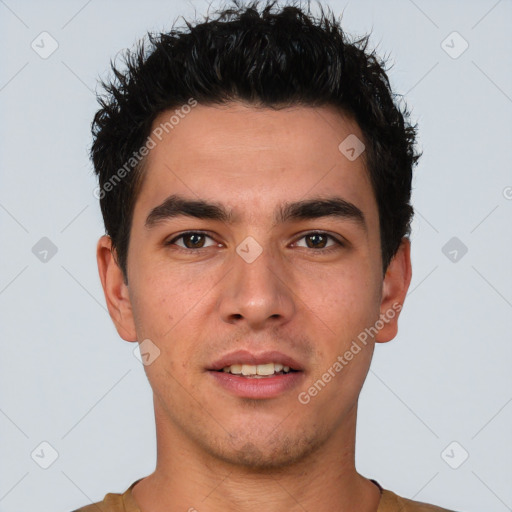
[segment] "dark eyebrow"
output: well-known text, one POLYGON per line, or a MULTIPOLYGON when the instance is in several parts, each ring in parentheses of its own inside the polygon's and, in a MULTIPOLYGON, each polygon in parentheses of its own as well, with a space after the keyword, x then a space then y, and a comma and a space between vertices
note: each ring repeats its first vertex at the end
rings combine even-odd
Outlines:
MULTIPOLYGON (((329 198, 314 198, 290 203, 286 203, 278 208, 275 216, 274 225, 299 220, 306 220, 327 217, 335 217, 354 221, 366 231, 367 228, 363 212, 355 205, 339 197, 331 197, 329 198)), ((179 216, 187 216, 202 219, 216 220, 231 224, 237 220, 231 211, 226 210, 224 206, 218 203, 212 203, 202 200, 188 199, 178 195, 171 195, 164 202, 152 209, 145 221, 145 227, 150 228, 162 221, 179 216)))
POLYGON ((150 228, 162 221, 179 216, 185 216, 194 217, 200 219, 204 219, 217 220, 228 223, 232 222, 232 214, 225 209, 221 204, 209 203, 203 200, 198 200, 188 199, 178 195, 170 195, 164 202, 152 209, 145 221, 145 227, 150 228))
POLYGON ((354 221, 367 231, 367 228, 363 212, 354 204, 339 197, 332 197, 330 198, 315 198, 286 204, 279 209, 276 221, 276 223, 283 223, 296 220, 306 220, 327 217, 335 217, 354 221))

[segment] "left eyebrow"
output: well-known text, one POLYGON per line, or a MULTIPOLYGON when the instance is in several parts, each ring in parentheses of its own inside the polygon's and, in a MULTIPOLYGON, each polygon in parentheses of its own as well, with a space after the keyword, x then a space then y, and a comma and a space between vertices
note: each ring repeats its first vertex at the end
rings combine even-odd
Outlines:
POLYGON ((279 208, 276 218, 275 224, 288 222, 298 220, 305 220, 329 217, 334 217, 349 220, 355 222, 367 232, 366 221, 363 212, 356 205, 339 197, 332 197, 330 198, 322 198, 310 199, 286 204, 279 208))
MULTIPOLYGON (((331 197, 327 198, 314 198, 285 204, 277 207, 274 217, 274 225, 301 220, 307 220, 328 217, 334 217, 354 221, 367 232, 367 226, 363 212, 354 204, 339 197, 331 197)), ((239 221, 238 217, 219 203, 213 203, 202 200, 189 199, 178 195, 171 195, 164 202, 152 209, 145 221, 145 226, 149 229, 161 222, 175 217, 184 216, 207 220, 215 220, 230 224, 239 221)))

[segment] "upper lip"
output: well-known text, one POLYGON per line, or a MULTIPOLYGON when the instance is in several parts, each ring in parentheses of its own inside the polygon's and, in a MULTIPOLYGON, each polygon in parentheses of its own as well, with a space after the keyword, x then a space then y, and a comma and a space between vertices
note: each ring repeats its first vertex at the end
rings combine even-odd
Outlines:
POLYGON ((210 365, 209 370, 220 370, 226 367, 236 364, 257 365, 269 363, 279 363, 292 369, 298 371, 302 370, 301 365, 293 358, 278 351, 269 351, 258 353, 254 353, 247 350, 238 350, 225 355, 210 365))

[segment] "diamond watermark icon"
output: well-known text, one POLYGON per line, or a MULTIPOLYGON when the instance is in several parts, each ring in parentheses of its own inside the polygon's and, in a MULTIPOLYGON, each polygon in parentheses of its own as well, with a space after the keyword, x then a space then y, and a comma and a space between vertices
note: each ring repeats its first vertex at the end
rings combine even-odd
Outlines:
POLYGON ((441 458, 453 469, 457 469, 469 458, 469 454, 461 444, 456 441, 452 441, 441 453, 441 458))
POLYGON ((146 339, 139 343, 139 344, 133 351, 134 356, 145 366, 152 364, 160 355, 160 350, 156 344, 149 339, 146 339))
POLYGON ((58 250, 57 246, 47 237, 42 237, 32 248, 32 252, 42 263, 46 263, 51 260, 58 250))
POLYGON ((59 45, 57 41, 47 31, 43 31, 33 40, 31 44, 31 48, 43 59, 47 59, 58 49, 59 45))
POLYGON ((263 249, 261 246, 253 237, 250 236, 246 238, 237 246, 236 251, 247 263, 251 263, 255 261, 259 257, 263 251, 263 249))
POLYGON ((458 263, 464 256, 468 252, 468 248, 460 239, 456 237, 452 237, 442 248, 442 252, 448 259, 454 263, 458 263))
POLYGON ((39 465, 43 469, 47 469, 58 459, 59 455, 56 449, 47 441, 43 441, 32 451, 31 456, 35 463, 39 465))
POLYGON ((341 153, 350 161, 354 161, 365 151, 365 146, 363 142, 354 134, 350 134, 339 144, 338 148, 341 153))
POLYGON ((457 59, 468 49, 469 45, 466 39, 464 39, 462 35, 456 31, 452 31, 441 43, 441 48, 453 59, 457 59))

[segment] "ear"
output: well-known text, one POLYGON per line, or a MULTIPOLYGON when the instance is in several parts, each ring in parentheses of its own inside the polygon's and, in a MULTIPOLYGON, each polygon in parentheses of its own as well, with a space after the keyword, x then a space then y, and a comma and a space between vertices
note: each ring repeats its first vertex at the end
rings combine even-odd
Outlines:
POLYGON ((388 267, 384 278, 382 290, 382 296, 380 310, 380 324, 384 324, 375 337, 375 341, 381 343, 390 341, 396 336, 398 329, 398 318, 401 310, 410 284, 412 273, 412 269, 410 257, 410 240, 407 238, 403 238, 397 252, 391 261, 388 267))
POLYGON ((128 285, 125 283, 123 274, 116 260, 115 253, 112 249, 112 242, 110 236, 102 236, 98 242, 97 247, 97 261, 99 273, 108 309, 110 315, 121 338, 127 341, 137 341, 135 326, 131 304, 128 291, 128 285))

